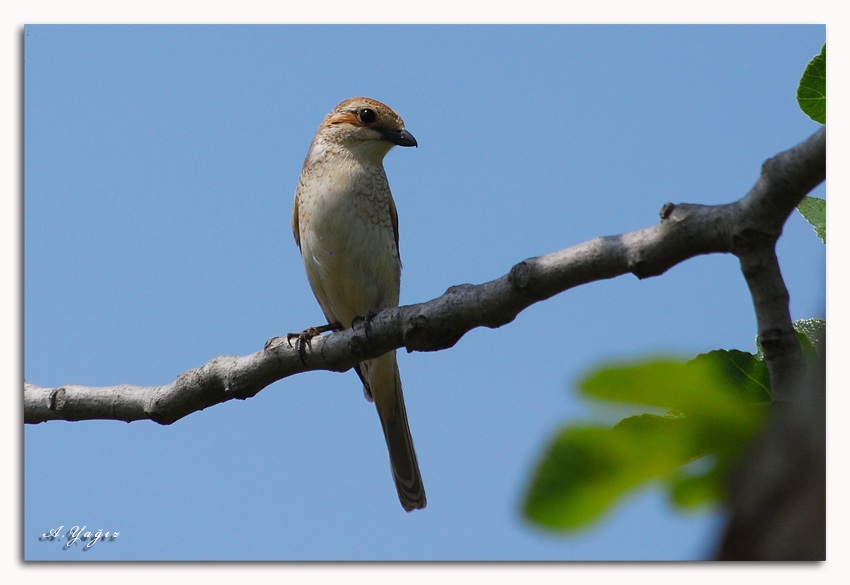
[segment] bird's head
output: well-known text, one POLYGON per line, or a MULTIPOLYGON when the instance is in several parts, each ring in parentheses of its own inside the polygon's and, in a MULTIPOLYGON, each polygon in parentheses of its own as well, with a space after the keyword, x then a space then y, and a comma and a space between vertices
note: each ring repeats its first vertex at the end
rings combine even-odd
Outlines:
POLYGON ((376 100, 363 97, 356 97, 345 100, 335 107, 325 118, 319 128, 316 139, 326 144, 335 144, 345 147, 357 156, 365 159, 370 162, 379 164, 390 149, 394 146, 417 146, 417 140, 405 129, 403 120, 396 112, 386 105, 376 100))

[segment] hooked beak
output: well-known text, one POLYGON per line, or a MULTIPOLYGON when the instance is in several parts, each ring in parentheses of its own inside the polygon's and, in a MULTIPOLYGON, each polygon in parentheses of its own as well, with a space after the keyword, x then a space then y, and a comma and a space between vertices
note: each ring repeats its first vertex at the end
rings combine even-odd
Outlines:
POLYGON ((386 131, 382 132, 382 138, 395 144, 400 146, 409 147, 411 146, 418 147, 417 142, 413 135, 406 130, 403 129, 399 131, 386 131))

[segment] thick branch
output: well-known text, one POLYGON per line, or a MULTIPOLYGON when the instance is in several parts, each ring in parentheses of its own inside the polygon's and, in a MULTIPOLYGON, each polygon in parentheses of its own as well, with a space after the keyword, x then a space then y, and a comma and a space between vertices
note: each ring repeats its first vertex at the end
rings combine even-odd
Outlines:
POLYGON ((821 130, 801 145, 778 155, 765 163, 760 180, 741 204, 752 211, 735 249, 752 296, 759 329, 759 336, 769 371, 774 400, 782 404, 733 475, 726 495, 730 517, 717 552, 717 558, 723 560, 822 560, 826 559, 825 378, 825 361, 809 372, 790 317, 788 293, 783 281, 775 253, 775 244, 787 216, 809 190, 825 179, 825 130, 821 130))
POLYGON ((825 360, 814 367, 808 381, 795 388, 791 399, 777 410, 766 428, 756 440, 732 476, 726 492, 729 519, 716 554, 717 560, 758 561, 826 560, 826 449, 825 360))
POLYGON ((770 375, 773 400, 786 402, 805 383, 806 369, 803 354, 792 325, 789 307, 789 295, 784 283, 775 253, 775 243, 788 216, 808 192, 825 179, 826 129, 822 129, 800 145, 777 155, 764 164, 759 181, 741 203, 744 213, 741 230, 736 235, 734 252, 738 257, 753 300, 761 343, 770 375))
MULTIPOLYGON (((234 398, 247 399, 277 380, 309 370, 345 371, 357 363, 403 346, 409 351, 435 351, 453 346, 468 330, 482 326, 494 328, 509 323, 526 307, 576 286, 629 273, 641 278, 659 275, 683 260, 702 254, 735 252, 743 260, 750 250, 764 247, 749 245, 755 239, 771 247, 789 213, 805 194, 825 178, 825 135, 822 130, 803 143, 767 161, 757 185, 740 201, 724 205, 666 204, 661 211, 661 223, 645 229, 616 236, 600 237, 558 252, 519 262, 505 276, 481 285, 464 284, 452 287, 442 296, 428 302, 384 310, 371 319, 368 338, 362 325, 313 339, 303 354, 280 338, 263 350, 244 357, 222 356, 181 375, 169 385, 153 387, 120 386, 104 388, 68 386, 50 389, 24 383, 25 423, 36 423, 52 420, 114 419, 127 421, 149 419, 167 425, 189 414, 234 398)), ((759 319, 760 331, 766 331, 759 319)))

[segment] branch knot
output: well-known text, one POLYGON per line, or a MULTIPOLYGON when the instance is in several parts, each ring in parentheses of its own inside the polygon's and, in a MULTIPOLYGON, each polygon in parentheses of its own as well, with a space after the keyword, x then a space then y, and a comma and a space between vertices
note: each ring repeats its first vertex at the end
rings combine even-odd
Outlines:
POLYGON ((58 387, 50 392, 48 399, 48 408, 52 411, 57 411, 61 410, 63 405, 64 405, 66 392, 65 387, 58 387))
POLYGON ((532 278, 533 270, 528 260, 524 260, 514 265, 510 270, 508 274, 508 282, 515 291, 520 292, 524 292, 529 286, 532 278))

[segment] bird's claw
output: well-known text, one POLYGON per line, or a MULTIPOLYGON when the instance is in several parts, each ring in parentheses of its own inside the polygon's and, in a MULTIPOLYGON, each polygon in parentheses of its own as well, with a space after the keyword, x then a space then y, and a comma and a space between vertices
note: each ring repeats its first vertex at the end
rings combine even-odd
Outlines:
POLYGON ((356 316, 352 321, 351 327, 353 328, 362 322, 363 323, 364 331, 367 339, 370 339, 371 335, 371 323, 374 318, 378 312, 370 310, 363 316, 356 316))
MULTIPOLYGON (((322 326, 310 327, 299 333, 289 333, 285 336, 289 347, 292 347, 292 339, 296 340, 295 346, 298 350, 299 356, 302 363, 305 363, 306 353, 306 346, 310 346, 312 338, 329 331, 336 331, 343 328, 338 323, 330 323, 322 326)), ((275 337, 266 342, 266 350, 273 344, 280 343, 281 337, 275 337)))

